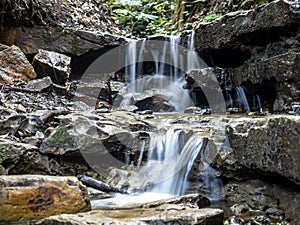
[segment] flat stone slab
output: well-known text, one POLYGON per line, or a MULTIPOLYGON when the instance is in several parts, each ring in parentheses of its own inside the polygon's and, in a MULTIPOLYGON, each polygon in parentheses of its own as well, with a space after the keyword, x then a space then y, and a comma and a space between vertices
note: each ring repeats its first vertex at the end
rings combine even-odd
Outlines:
POLYGON ((223 212, 221 209, 205 208, 200 209, 186 208, 178 205, 166 204, 156 208, 150 208, 146 209, 142 208, 122 210, 97 210, 85 213, 80 213, 75 215, 65 214, 50 217, 42 220, 36 223, 38 225, 62 225, 66 224, 71 225, 78 225, 85 224, 94 225, 99 224, 106 225, 110 224, 121 225, 133 225, 156 224, 182 224, 187 225, 192 224, 219 225, 223 224, 223 212))

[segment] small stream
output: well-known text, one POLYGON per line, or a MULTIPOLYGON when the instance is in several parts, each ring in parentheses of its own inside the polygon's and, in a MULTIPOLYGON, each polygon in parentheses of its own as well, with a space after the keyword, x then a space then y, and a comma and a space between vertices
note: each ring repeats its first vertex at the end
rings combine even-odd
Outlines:
MULTIPOLYGON (((191 33, 186 44, 186 48, 182 47, 182 39, 177 36, 167 36, 156 39, 133 41, 127 45, 126 55, 124 59, 124 68, 114 74, 114 78, 124 75, 125 85, 118 94, 118 100, 113 103, 113 110, 136 108, 134 112, 142 114, 149 111, 155 114, 157 121, 153 127, 150 121, 144 120, 150 125, 148 144, 143 139, 135 151, 139 153, 133 163, 130 153, 123 158, 125 176, 121 177, 114 185, 127 190, 130 195, 116 194, 111 198, 92 200, 92 208, 97 209, 108 209, 133 208, 141 204, 197 192, 206 195, 210 200, 213 207, 220 207, 225 209, 225 215, 229 217, 236 214, 229 210, 232 205, 240 200, 231 198, 226 189, 230 183, 224 183, 218 176, 218 171, 211 167, 212 160, 216 155, 215 149, 227 144, 225 134, 225 125, 221 123, 211 124, 199 124, 178 119, 181 115, 185 115, 187 109, 195 107, 202 114, 214 114, 217 119, 219 112, 225 118, 226 108, 238 113, 262 112, 262 104, 259 95, 243 86, 231 88, 225 85, 221 87, 214 73, 208 70, 206 65, 199 57, 194 48, 193 32, 191 33), (190 182, 190 176, 195 176, 195 169, 201 176, 201 183, 197 181, 190 182), (188 74, 195 69, 202 72, 198 74, 188 74)), ((263 210, 257 211, 250 209, 246 209, 249 216, 261 215, 263 210)), ((224 83, 230 83, 223 76, 224 83)), ((114 180, 113 176, 106 180, 114 180)), ((262 196, 270 194, 266 192, 262 196)))

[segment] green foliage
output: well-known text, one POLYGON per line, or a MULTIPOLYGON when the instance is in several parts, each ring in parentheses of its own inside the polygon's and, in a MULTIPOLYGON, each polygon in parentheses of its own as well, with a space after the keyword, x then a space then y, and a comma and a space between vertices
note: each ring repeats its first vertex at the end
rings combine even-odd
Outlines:
POLYGON ((130 33, 136 36, 144 37, 145 36, 160 33, 166 33, 167 27, 170 26, 170 22, 169 22, 175 7, 174 3, 167 0, 160 0, 156 1, 152 0, 110 0, 108 3, 112 11, 112 15, 115 19, 117 23, 123 26, 127 33, 130 33))
POLYGON ((216 14, 211 14, 204 17, 204 18, 200 21, 204 23, 213 21, 221 17, 223 15, 218 13, 216 14))

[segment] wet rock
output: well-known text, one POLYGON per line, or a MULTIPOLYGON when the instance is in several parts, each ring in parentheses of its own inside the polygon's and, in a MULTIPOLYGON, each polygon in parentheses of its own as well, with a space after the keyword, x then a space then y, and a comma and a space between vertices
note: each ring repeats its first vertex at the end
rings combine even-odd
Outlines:
POLYGON ((196 114, 201 112, 202 109, 199 107, 198 107, 192 106, 194 107, 189 107, 185 109, 184 113, 196 113, 196 114))
POLYGON ((57 216, 52 216, 36 223, 39 225, 61 225, 67 223, 71 225, 79 225, 83 223, 95 224, 102 224, 104 225, 113 223, 118 225, 151 224, 169 224, 173 223, 184 224, 188 225, 191 224, 196 224, 219 225, 223 224, 223 211, 219 209, 207 209, 209 208, 198 209, 180 208, 176 205, 165 205, 156 208, 144 209, 114 210, 113 213, 109 210, 98 210, 86 213, 82 213, 75 215, 69 215, 65 214, 57 216))
MULTIPOLYGON (((214 68, 209 67, 202 69, 195 69, 191 71, 187 74, 185 78, 186 82, 184 88, 189 90, 191 92, 195 106, 205 109, 210 108, 211 112, 224 113, 226 108, 224 98, 217 79, 216 78, 216 72, 214 68)), ((205 113, 201 112, 204 114, 209 114, 209 112, 205 113)))
POLYGON ((41 92, 50 88, 53 84, 51 78, 47 76, 48 77, 45 77, 41 79, 36 79, 28 82, 28 85, 27 83, 26 88, 33 89, 37 91, 37 92, 41 92))
POLYGON ((246 81, 248 80, 254 83, 262 83, 263 79, 268 79, 275 78, 277 82, 287 82, 288 80, 292 80, 298 84, 300 81, 300 62, 299 64, 300 58, 300 52, 295 51, 291 50, 291 51, 281 54, 274 56, 269 57, 265 57, 255 62, 247 62, 240 67, 233 70, 234 75, 233 84, 235 86, 241 85, 242 81, 246 81))
POLYGON ((237 215, 243 214, 249 211, 249 206, 247 204, 243 203, 241 204, 234 204, 234 205, 230 207, 231 211, 237 215))
POLYGON ((10 165, 10 167, 19 160, 26 151, 31 150, 35 150, 38 148, 37 147, 32 145, 21 143, 16 142, 9 140, 5 140, 4 138, 0 138, 0 164, 5 165, 6 169, 9 169, 8 165, 10 165))
POLYGON ((226 225, 237 225, 244 224, 245 221, 241 218, 236 216, 232 216, 228 218, 224 223, 226 225))
POLYGON ((271 102, 269 103, 271 110, 282 112, 289 112, 286 108, 290 108, 292 102, 297 102, 300 98, 299 88, 300 86, 300 62, 300 53, 296 51, 291 50, 285 53, 270 57, 265 57, 261 59, 250 62, 245 63, 240 67, 233 70, 233 84, 234 86, 242 84, 242 82, 253 82, 251 83, 261 86, 259 91, 264 107, 264 102, 271 102), (274 93, 272 95, 272 88, 274 93))
POLYGON ((285 219, 285 215, 283 211, 279 209, 275 208, 270 208, 266 210, 266 215, 271 218, 274 219, 278 220, 282 220, 285 219))
POLYGON ((291 105, 293 106, 291 107, 292 109, 291 113, 295 115, 299 115, 300 113, 300 104, 295 103, 291 105))
POLYGON ((49 176, 27 175, 11 175, 7 176, 0 176, 1 196, 4 197, 0 199, 1 219, 2 222, 13 222, 37 219, 41 219, 52 215, 64 213, 75 213, 89 211, 91 208, 86 188, 74 177, 57 177, 49 176))
POLYGON ((127 105, 124 106, 116 107, 115 106, 114 111, 121 111, 132 112, 134 113, 138 111, 138 107, 134 105, 125 106, 127 105))
POLYGON ((113 198, 114 196, 110 194, 97 190, 93 188, 89 188, 89 187, 87 188, 89 197, 91 201, 96 200, 109 198, 113 198))
POLYGON ((33 60, 33 66, 37 74, 38 78, 41 78, 45 76, 50 76, 53 82, 56 83, 60 84, 64 84, 64 83, 68 77, 69 78, 71 68, 70 67, 71 59, 72 58, 65 55, 54 52, 48 51, 41 49, 39 49, 33 60))
POLYGON ((78 147, 76 143, 76 137, 74 133, 74 127, 70 124, 68 125, 63 125, 58 127, 53 131, 49 137, 44 140, 40 147, 39 151, 42 153, 48 154, 63 155, 67 153, 68 152, 70 152, 78 150, 78 147))
POLYGON ((251 216, 255 212, 265 217, 267 210, 276 209, 275 211, 281 212, 285 212, 285 218, 294 221, 292 222, 299 221, 300 217, 298 212, 300 207, 298 203, 300 199, 300 194, 298 190, 299 189, 297 185, 293 185, 284 180, 279 180, 279 178, 271 179, 274 181, 266 181, 265 179, 257 180, 249 180, 241 182, 233 181, 230 182, 224 186, 224 195, 229 202, 234 202, 239 204, 246 204, 250 210, 242 215, 238 214, 238 216, 242 216, 244 218, 251 216))
MULTIPOLYGON (((170 112, 175 111, 175 107, 170 102, 172 98, 172 93, 164 92, 157 90, 146 90, 145 93, 128 94, 124 95, 123 100, 123 102, 127 102, 125 106, 130 106, 132 105, 136 106, 138 111, 143 111, 150 110, 153 112, 170 112)), ((121 104, 121 107, 124 107, 124 105, 121 104)))
POLYGON ((300 160, 299 148, 300 142, 299 137, 300 121, 297 116, 270 116, 272 117, 260 118, 245 118, 235 119, 230 122, 227 127, 229 141, 232 149, 233 159, 239 164, 245 167, 249 170, 256 170, 267 173, 275 173, 285 177, 299 184, 300 182, 300 173, 298 167, 300 160))
POLYGON ((5 83, 12 83, 12 79, 10 78, 16 79, 20 79, 26 81, 27 81, 36 77, 36 74, 33 68, 22 51, 21 51, 19 47, 15 46, 13 46, 9 47, 4 45, 0 45, 0 62, 1 60, 0 72, 2 79, 5 83))
POLYGON ((187 195, 161 200, 156 201, 144 204, 142 207, 149 208, 147 207, 151 208, 166 204, 177 204, 182 205, 193 208, 202 208, 206 207, 210 205, 210 201, 206 196, 199 194, 189 194, 191 195, 187 195))

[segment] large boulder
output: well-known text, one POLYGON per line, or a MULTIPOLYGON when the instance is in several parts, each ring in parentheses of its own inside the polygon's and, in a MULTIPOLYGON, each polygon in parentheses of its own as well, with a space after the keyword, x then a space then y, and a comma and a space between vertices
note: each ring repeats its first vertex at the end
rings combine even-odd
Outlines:
POLYGON ((238 86, 242 84, 243 81, 250 81, 253 83, 262 83, 263 80, 275 78, 277 82, 282 83, 280 82, 295 81, 299 86, 300 78, 300 52, 293 51, 289 51, 282 54, 267 58, 261 58, 261 60, 254 62, 247 62, 240 67, 236 68, 233 72, 234 74, 233 78, 234 78, 233 82, 234 86, 238 86))
MULTIPOLYGON (((240 11, 229 13, 211 23, 200 23, 196 30, 195 37, 195 43, 197 50, 201 52, 227 49, 227 53, 230 53, 230 49, 241 51, 250 51, 251 49, 249 46, 257 44, 266 44, 271 40, 277 40, 279 35, 287 35, 295 31, 298 27, 299 15, 292 13, 288 5, 283 1, 277 0, 272 2, 251 10, 244 11, 240 11)), ((231 59, 223 59, 227 61, 231 59)))
POLYGON ((50 76, 53 82, 60 84, 62 84, 66 81, 70 74, 71 68, 70 69, 71 58, 65 55, 49 51, 44 51, 46 50, 39 49, 38 53, 34 56, 33 66, 39 78, 43 77, 50 76))
POLYGON ((52 215, 64 213, 75 213, 89 211, 91 208, 90 202, 88 196, 87 190, 76 177, 57 177, 49 176, 27 175, 16 175, 12 176, 0 176, 0 209, 1 213, 0 222, 13 222, 31 220, 41 219, 52 215))
POLYGON ((243 118, 231 120, 226 128, 228 133, 229 142, 232 149, 232 161, 231 165, 238 164, 250 171, 261 171, 260 175, 267 174, 276 174, 287 178, 296 183, 300 184, 300 171, 299 167, 300 163, 300 141, 299 137, 300 127, 300 119, 296 116, 270 116, 272 117, 260 118, 243 118))
POLYGON ((4 82, 2 81, 3 79, 5 83, 11 83, 10 79, 5 77, 10 77, 13 79, 20 79, 26 81, 27 81, 36 77, 36 74, 32 66, 29 62, 24 54, 20 49, 19 47, 15 46, 7 47, 9 46, 4 45, 0 45, 0 59, 1 63, 0 70, 0 76, 1 76, 0 83, 4 82))

